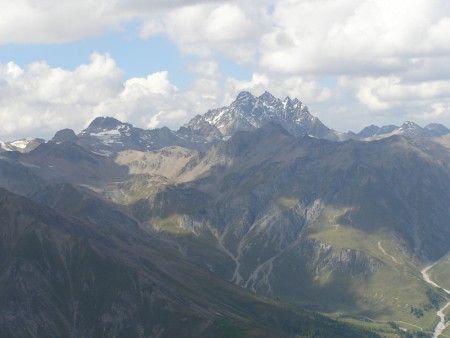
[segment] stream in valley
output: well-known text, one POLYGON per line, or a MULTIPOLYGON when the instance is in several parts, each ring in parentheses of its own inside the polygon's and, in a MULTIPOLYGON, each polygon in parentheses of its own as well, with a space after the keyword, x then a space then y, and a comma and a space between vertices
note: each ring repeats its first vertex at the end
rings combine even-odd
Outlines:
MULTIPOLYGON (((449 326, 450 322, 445 320, 445 311, 449 306, 450 308, 450 302, 447 302, 444 306, 439 309, 436 314, 440 319, 439 323, 437 325, 434 330, 433 334, 433 338, 437 338, 437 337, 441 336, 442 332, 449 326)), ((450 295, 450 290, 445 289, 440 286, 436 283, 430 279, 428 272, 431 268, 435 266, 439 261, 436 262, 426 267, 421 271, 423 278, 426 282, 434 287, 439 288, 443 290, 449 295, 450 295)))

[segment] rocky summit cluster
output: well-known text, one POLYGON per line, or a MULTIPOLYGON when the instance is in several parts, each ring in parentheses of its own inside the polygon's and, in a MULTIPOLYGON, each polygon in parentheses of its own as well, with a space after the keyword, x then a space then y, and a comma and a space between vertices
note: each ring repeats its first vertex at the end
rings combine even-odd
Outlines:
POLYGON ((211 110, 194 118, 175 132, 167 128, 145 130, 109 117, 98 117, 79 135, 67 128, 56 133, 52 140, 32 139, 0 142, 0 337, 430 337, 440 318, 435 314, 448 303, 450 284, 450 129, 435 123, 423 128, 409 121, 400 126, 368 126, 358 133, 340 133, 325 126, 301 101, 287 97, 283 101, 267 92, 258 97, 243 91, 229 106, 211 110))

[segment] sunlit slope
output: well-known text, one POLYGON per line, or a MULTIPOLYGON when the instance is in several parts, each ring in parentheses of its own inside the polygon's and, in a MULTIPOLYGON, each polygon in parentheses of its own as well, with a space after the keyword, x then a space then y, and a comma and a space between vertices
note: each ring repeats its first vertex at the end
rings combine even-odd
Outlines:
POLYGON ((181 160, 178 173, 149 188, 121 189, 122 194, 131 196, 139 191, 140 196, 130 206, 138 220, 149 223, 149 227, 167 235, 186 255, 196 257, 201 265, 229 280, 252 291, 305 305, 323 312, 344 312, 378 319, 410 322, 429 329, 435 321, 435 307, 444 300, 443 294, 427 285, 421 278, 420 269, 426 262, 435 260, 446 254, 450 245, 450 212, 448 206, 450 187, 448 150, 437 143, 396 136, 375 142, 349 142, 336 143, 310 138, 293 138, 277 125, 272 124, 253 132, 239 132, 226 143, 213 147, 209 152, 198 154, 188 164, 181 160), (192 174, 190 182, 184 178, 192 174))

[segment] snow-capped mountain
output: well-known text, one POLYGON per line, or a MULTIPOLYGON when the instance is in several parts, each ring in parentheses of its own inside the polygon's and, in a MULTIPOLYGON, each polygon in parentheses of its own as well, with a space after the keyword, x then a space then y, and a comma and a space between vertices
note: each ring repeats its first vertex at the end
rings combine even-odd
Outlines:
POLYGON ((21 139, 13 141, 4 141, 0 142, 0 152, 11 151, 17 151, 22 153, 26 153, 34 149, 40 145, 41 144, 45 142, 45 139, 36 138, 34 139, 21 139))
MULTIPOLYGON (((96 117, 87 128, 77 135, 70 129, 65 129, 56 133, 52 141, 57 143, 66 142, 74 142, 86 148, 105 154, 110 154, 125 150, 153 151, 170 146, 179 146, 195 150, 205 151, 213 144, 225 141, 239 131, 252 131, 271 123, 280 125, 293 136, 307 136, 335 141, 341 141, 352 139, 369 141, 389 137, 395 135, 401 135, 413 137, 436 137, 450 133, 449 129, 439 124, 431 124, 423 128, 412 122, 406 122, 401 126, 389 125, 381 127, 373 125, 367 127, 357 134, 352 132, 342 133, 333 130, 324 125, 319 119, 311 114, 305 104, 298 99, 287 97, 283 100, 275 97, 270 93, 266 92, 259 96, 255 96, 248 92, 243 90, 229 106, 210 110, 203 115, 197 115, 177 131, 173 131, 166 127, 149 130, 139 128, 111 117, 96 117)), ((27 152, 44 142, 44 140, 20 140, 12 142, 0 142, 0 151, 14 151, 27 152)))
MULTIPOLYGON (((172 131, 166 127, 149 130, 139 129, 128 123, 124 123, 112 117, 97 117, 87 128, 77 135, 77 142, 103 153, 110 153, 130 149, 145 151, 150 151, 169 146, 180 146, 203 151, 213 144, 228 139, 237 131, 248 131, 255 130, 269 123, 276 123, 281 125, 290 133, 295 136, 302 136, 309 135, 319 138, 334 140, 340 140, 340 134, 328 128, 317 118, 310 114, 306 106, 300 100, 287 97, 283 101, 266 92, 257 98, 248 92, 241 92, 234 101, 228 106, 208 111, 206 114, 197 116, 177 131, 172 131)), ((74 141, 72 130, 59 131, 52 141, 69 140, 74 141)))
POLYGON ((169 146, 182 146, 188 148, 199 149, 203 149, 206 141, 200 136, 193 135, 189 130, 181 129, 177 132, 165 127, 149 130, 138 128, 128 123, 124 123, 112 117, 97 117, 90 125, 77 136, 79 142, 83 145, 91 147, 102 153, 109 153, 131 149, 143 151, 149 151, 169 146))
POLYGON ((258 97, 253 96, 250 92, 244 91, 237 96, 236 100, 228 106, 216 109, 210 110, 202 116, 198 115, 185 125, 186 128, 200 132, 213 138, 220 133, 226 140, 238 131, 250 131, 261 127, 270 122, 278 123, 294 136, 303 136, 308 135, 320 138, 335 140, 339 139, 338 133, 328 128, 316 117, 311 114, 308 109, 300 100, 287 97, 283 100, 274 97, 271 93, 267 92, 258 97))

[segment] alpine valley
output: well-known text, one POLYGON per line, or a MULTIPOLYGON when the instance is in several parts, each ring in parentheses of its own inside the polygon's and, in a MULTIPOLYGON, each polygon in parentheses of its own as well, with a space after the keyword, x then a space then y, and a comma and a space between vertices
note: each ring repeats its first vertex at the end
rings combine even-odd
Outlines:
POLYGON ((0 142, 0 337, 427 337, 450 336, 450 130, 437 123, 422 128, 411 121, 399 126, 368 126, 358 133, 341 133, 326 127, 299 99, 279 99, 267 92, 258 97, 242 91, 229 106, 205 112, 175 131, 165 128, 144 130, 110 117, 98 117, 79 135, 69 128, 56 133, 52 140, 33 139, 0 142))

